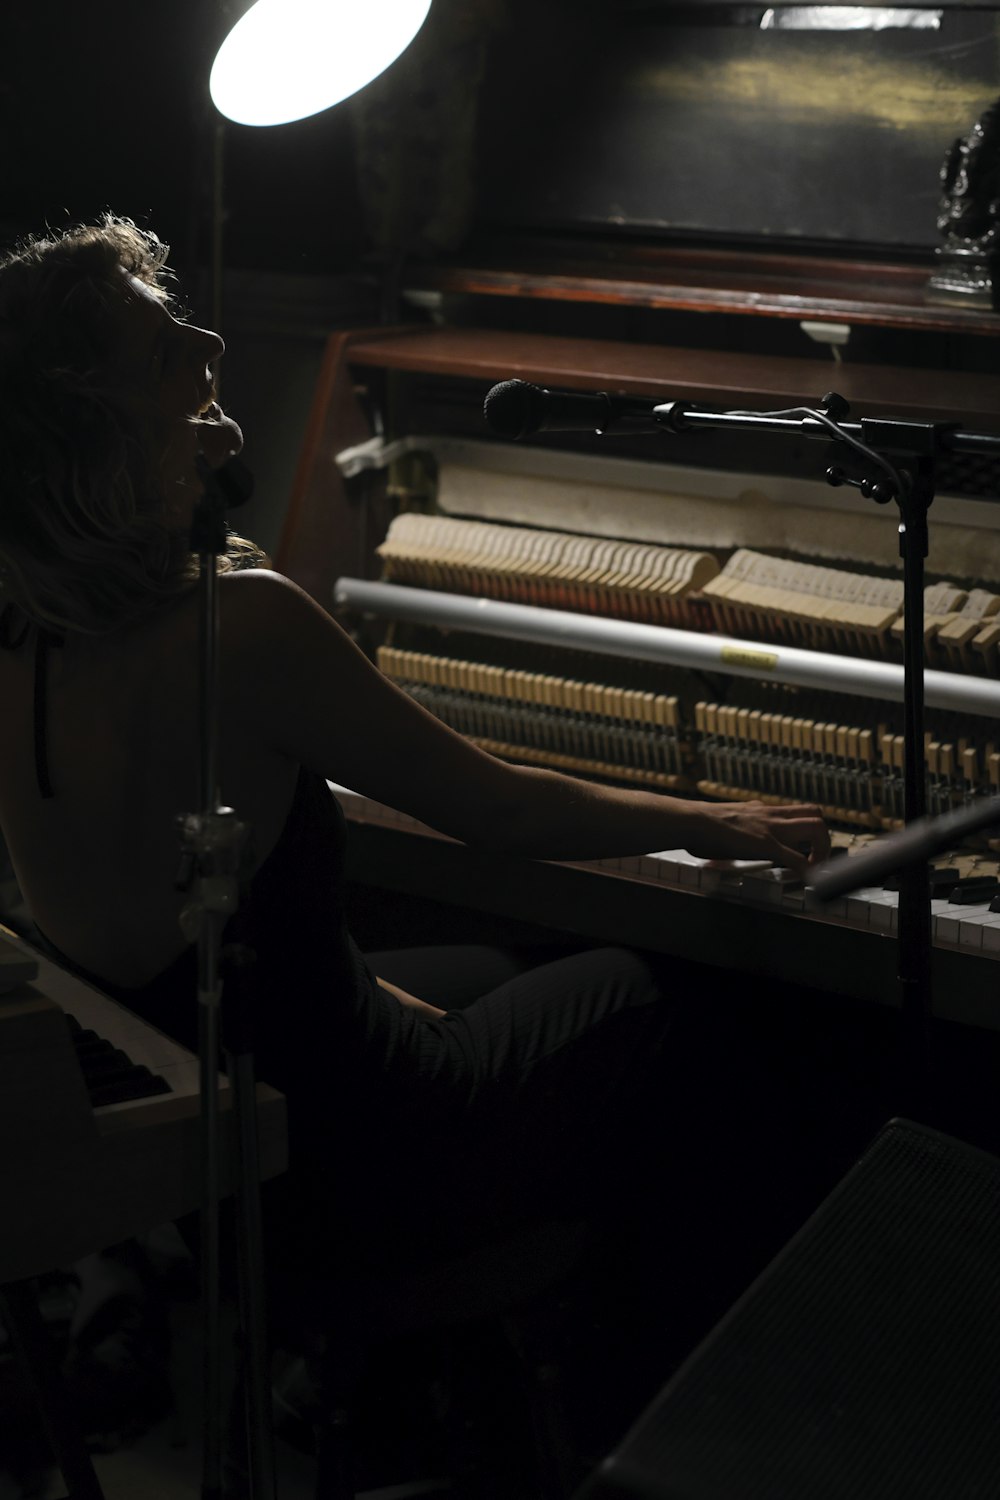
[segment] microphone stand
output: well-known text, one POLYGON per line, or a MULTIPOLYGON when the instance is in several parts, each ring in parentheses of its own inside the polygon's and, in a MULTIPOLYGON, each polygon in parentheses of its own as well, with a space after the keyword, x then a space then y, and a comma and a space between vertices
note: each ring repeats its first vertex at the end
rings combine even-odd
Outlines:
MULTIPOLYGON (((760 430, 839 441, 860 456, 867 472, 858 476, 835 464, 825 474, 831 485, 849 484, 879 505, 895 501, 899 514, 899 550, 903 565, 904 601, 904 819, 908 826, 923 818, 926 808, 924 725, 924 564, 928 551, 928 512, 934 497, 935 459, 941 450, 996 452, 1000 447, 998 437, 961 433, 951 424, 878 418, 847 424, 848 403, 836 393, 828 393, 818 409, 799 408, 775 413, 711 412, 677 401, 654 407, 655 419, 668 431, 679 432, 703 426, 760 430), (903 462, 898 468, 885 455, 897 455, 903 462)), ((911 859, 900 870, 897 971, 900 985, 902 1029, 902 1064, 918 1100, 924 1095, 930 1073, 931 974, 932 932, 928 860, 911 859)))
MULTIPOLYGON (((837 441, 861 456, 866 472, 854 475, 839 465, 828 466, 826 477, 832 485, 850 484, 878 505, 895 501, 899 511, 898 532, 904 587, 904 818, 908 826, 924 816, 926 801, 924 735, 924 563, 928 550, 927 514, 934 497, 935 458, 942 451, 1000 455, 1000 435, 963 433, 955 424, 883 418, 846 422, 848 403, 836 393, 827 394, 818 408, 799 407, 775 412, 719 411, 677 400, 661 404, 591 392, 554 392, 515 379, 495 385, 485 397, 486 422, 504 437, 521 438, 540 431, 596 430, 600 434, 664 430, 675 434, 703 427, 765 432, 837 441), (886 454, 900 455, 906 466, 895 467, 886 454)), ((901 873, 898 918, 898 967, 903 1025, 903 1058, 920 1093, 929 1080, 931 1000, 930 969, 932 942, 929 869, 926 861, 908 863, 901 873)))
MULTIPOLYGON (((654 408, 654 416, 669 431, 678 432, 701 426, 732 427, 832 439, 846 444, 860 456, 867 472, 857 476, 834 464, 826 470, 830 485, 850 485, 878 504, 896 503, 899 514, 898 534, 904 586, 904 818, 907 825, 925 816, 926 786, 924 751, 924 564, 928 551, 927 513, 934 497, 934 459, 951 428, 945 424, 917 423, 893 419, 863 419, 860 425, 842 423, 850 408, 838 394, 829 392, 818 409, 798 408, 776 413, 708 412, 676 401, 654 408), (901 456, 907 466, 897 468, 884 456, 886 452, 901 456)), ((903 1066, 918 1097, 923 1095, 930 1071, 931 969, 932 940, 929 868, 926 861, 908 863, 900 873, 897 962, 901 1004, 903 1066)), ((983 440, 991 448, 996 440, 983 440)))
POLYGON ((274 1500, 275 1472, 261 1245, 260 1184, 256 1129, 256 1092, 252 1045, 252 998, 246 985, 248 949, 222 949, 223 929, 238 909, 240 867, 249 829, 231 808, 220 806, 218 713, 219 631, 217 559, 226 546, 225 509, 248 498, 249 475, 241 465, 212 470, 200 454, 197 467, 205 489, 194 510, 190 547, 199 557, 200 748, 199 811, 178 818, 182 852, 176 887, 193 893, 181 916, 182 933, 192 942, 197 938, 202 1162, 201 1274, 202 1272, 204 1437, 201 1500, 222 1500, 223 1432, 220 1221, 222 1139, 219 1100, 220 1038, 229 1076, 237 1200, 236 1235, 250 1493, 254 1500, 274 1500), (226 1005, 222 1005, 224 959, 236 959, 227 968, 226 1005))
POLYGON ((898 831, 883 837, 850 858, 828 860, 816 868, 810 888, 812 895, 818 902, 825 903, 842 897, 855 890, 883 883, 886 878, 914 864, 919 865, 971 835, 1000 826, 1000 796, 977 798, 967 806, 933 817, 924 817, 898 831))

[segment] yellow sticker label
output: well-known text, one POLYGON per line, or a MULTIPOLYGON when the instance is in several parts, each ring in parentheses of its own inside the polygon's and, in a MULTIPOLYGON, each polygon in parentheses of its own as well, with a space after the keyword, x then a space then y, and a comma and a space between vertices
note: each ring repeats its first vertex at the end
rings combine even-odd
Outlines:
POLYGON ((724 664, 748 667, 764 671, 770 671, 774 669, 779 661, 776 653, 733 647, 721 647, 721 659, 724 664))

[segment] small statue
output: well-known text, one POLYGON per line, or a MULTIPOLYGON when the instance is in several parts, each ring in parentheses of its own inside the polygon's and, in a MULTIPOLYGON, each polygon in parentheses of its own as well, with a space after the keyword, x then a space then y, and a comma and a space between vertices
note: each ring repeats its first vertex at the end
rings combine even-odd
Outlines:
POLYGON ((929 282, 927 295, 929 300, 993 309, 1000 306, 1000 123, 1000 99, 990 107, 965 136, 953 141, 940 170, 941 189, 937 226, 945 241, 936 251, 938 266, 929 282))

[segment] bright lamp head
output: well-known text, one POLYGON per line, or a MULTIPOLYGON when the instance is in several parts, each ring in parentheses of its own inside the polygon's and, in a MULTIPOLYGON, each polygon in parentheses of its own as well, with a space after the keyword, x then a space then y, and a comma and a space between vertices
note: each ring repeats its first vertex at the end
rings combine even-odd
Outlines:
POLYGON ((300 119, 328 108, 356 92, 384 72, 416 36, 428 14, 432 0, 258 0, 231 31, 218 52, 210 76, 210 93, 219 112, 238 124, 273 125, 300 119))

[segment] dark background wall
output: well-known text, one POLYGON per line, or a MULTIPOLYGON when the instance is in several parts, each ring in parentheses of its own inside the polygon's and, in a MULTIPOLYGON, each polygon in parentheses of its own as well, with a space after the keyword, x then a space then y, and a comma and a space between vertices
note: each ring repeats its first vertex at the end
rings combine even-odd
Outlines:
MULTIPOLYGON (((88 217, 107 207, 153 225, 191 266, 204 256, 211 206, 212 138, 217 117, 208 99, 208 75, 215 50, 235 10, 217 0, 103 0, 91 6, 56 0, 16 0, 7 7, 0 64, 0 218, 6 233, 88 217)), ((228 128, 227 199, 231 240, 226 252, 234 264, 323 272, 341 268, 357 250, 358 228, 352 205, 353 179, 346 112, 337 110, 276 131, 228 128)))
POLYGON ((936 240, 937 173, 946 148, 1000 92, 997 7, 944 6, 938 29, 893 27, 855 32, 761 30, 764 5, 664 0, 437 0, 416 47, 361 96, 312 119, 271 129, 227 125, 222 129, 224 290, 221 306, 212 299, 213 156, 220 127, 206 88, 215 49, 248 0, 8 0, 0 28, 0 242, 113 210, 149 225, 170 243, 196 319, 219 317, 228 344, 225 398, 243 420, 260 490, 251 520, 266 545, 274 543, 324 339, 331 327, 378 317, 377 281, 395 261, 460 251, 477 228, 743 239, 878 247, 893 255, 927 253, 936 240))
POLYGON ((257 495, 240 523, 272 548, 293 476, 300 435, 328 329, 351 320, 353 296, 344 274, 359 262, 364 240, 353 171, 349 118, 343 108, 276 130, 224 127, 224 292, 220 316, 211 285, 213 154, 219 121, 207 95, 210 64, 233 16, 247 7, 214 0, 103 0, 88 6, 61 0, 10 0, 0 27, 0 241, 85 220, 109 208, 153 229, 168 243, 193 318, 218 323, 230 348, 223 365, 224 399, 245 426, 248 458, 257 475, 257 495))
MULTIPOLYGON (((418 47, 363 96, 312 119, 272 129, 225 128, 226 264, 301 274, 338 274, 390 237, 410 253, 456 247, 472 219, 547 227, 629 228, 654 235, 733 233, 927 248, 933 245, 937 171, 945 149, 1000 92, 1000 56, 996 6, 921 7, 936 26, 881 25, 863 30, 761 28, 764 5, 644 0, 436 0, 418 47), (394 171, 409 193, 408 220, 387 222, 383 196, 394 171), (435 196, 446 227, 415 224, 435 196)), ((191 267, 204 260, 211 208, 212 140, 217 118, 207 96, 208 73, 217 45, 248 0, 104 0, 89 6, 62 0, 13 0, 5 9, 0 60, 0 233, 88 216, 108 206, 155 225, 191 267)))
MULTIPOLYGON (((529 110, 525 86, 542 98, 547 81, 572 69, 603 2, 554 0, 534 8, 521 0, 436 0, 415 60, 394 69, 359 102, 344 104, 312 119, 267 130, 228 124, 223 127, 223 234, 225 278, 219 325, 230 348, 224 364, 225 398, 246 429, 248 457, 257 474, 258 492, 246 525, 273 547, 291 482, 302 428, 325 337, 331 328, 377 316, 377 302, 366 291, 398 241, 419 254, 455 246, 464 235, 476 190, 474 120, 484 91, 502 132, 509 112, 529 110), (486 78, 486 54, 496 41, 502 54, 492 83, 486 78), (361 158, 369 186, 364 204, 357 178, 361 158), (507 72, 520 55, 525 87, 507 72)), ((114 210, 152 228, 170 244, 193 318, 212 319, 213 154, 220 122, 207 93, 214 51, 247 0, 97 0, 9 0, 0 27, 0 243, 114 210)))

